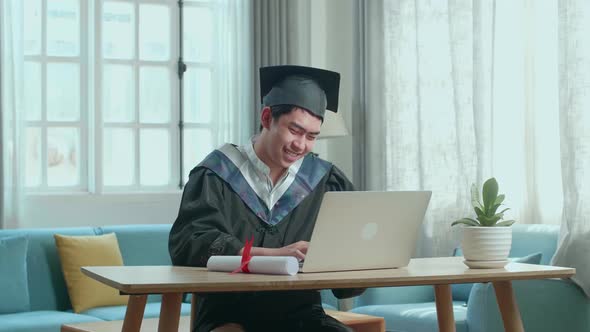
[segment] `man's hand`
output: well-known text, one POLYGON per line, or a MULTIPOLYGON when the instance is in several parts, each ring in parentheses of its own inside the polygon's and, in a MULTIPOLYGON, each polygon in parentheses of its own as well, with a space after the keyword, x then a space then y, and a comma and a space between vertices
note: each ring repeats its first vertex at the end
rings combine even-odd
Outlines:
MULTIPOLYGON (((300 261, 304 259, 308 249, 309 245, 309 241, 299 241, 280 248, 271 248, 253 247, 251 251, 251 256, 292 256, 296 257, 300 261)), ((242 255, 243 251, 243 247, 238 254, 242 255)))
POLYGON ((284 247, 280 248, 276 248, 276 254, 273 256, 292 256, 296 257, 299 261, 304 260, 309 246, 309 241, 299 241, 284 247))

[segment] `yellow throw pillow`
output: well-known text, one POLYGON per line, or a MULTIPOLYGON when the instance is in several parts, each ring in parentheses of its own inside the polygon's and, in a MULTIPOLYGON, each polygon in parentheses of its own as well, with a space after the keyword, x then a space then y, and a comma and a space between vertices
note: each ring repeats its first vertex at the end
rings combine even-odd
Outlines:
POLYGON ((56 234, 54 236, 70 298, 74 312, 78 313, 94 307, 118 305, 123 305, 127 304, 128 296, 120 296, 118 290, 103 284, 85 275, 81 271, 81 267, 86 266, 123 266, 123 261, 116 235, 113 233, 97 236, 67 236, 56 234))

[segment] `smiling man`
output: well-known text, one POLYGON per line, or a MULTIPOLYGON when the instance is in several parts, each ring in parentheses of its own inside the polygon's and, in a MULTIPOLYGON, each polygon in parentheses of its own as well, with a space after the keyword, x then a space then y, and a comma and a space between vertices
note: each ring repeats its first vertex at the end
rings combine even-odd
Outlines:
MULTIPOLYGON (((254 236, 252 255, 281 256, 293 256, 304 260, 323 195, 326 191, 353 191, 353 185, 338 168, 310 153, 320 132, 326 109, 337 112, 340 75, 335 72, 302 66, 275 66, 260 68, 261 93, 263 104, 261 115, 261 132, 243 146, 227 144, 214 151, 192 170, 183 194, 178 216, 170 232, 169 249, 173 264, 187 266, 205 266, 211 255, 242 255, 245 241, 254 236)), ((352 331, 341 323, 324 313, 319 291, 282 291, 241 293, 203 294, 198 296, 194 321, 195 331, 352 331)), ((336 297, 348 297, 358 294, 357 290, 334 290, 336 297)))

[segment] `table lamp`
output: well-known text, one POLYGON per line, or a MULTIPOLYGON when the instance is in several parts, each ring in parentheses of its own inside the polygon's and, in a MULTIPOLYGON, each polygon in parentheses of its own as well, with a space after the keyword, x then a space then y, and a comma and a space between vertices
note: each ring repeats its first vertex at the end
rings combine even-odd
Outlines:
POLYGON ((344 120, 341 113, 336 113, 329 111, 325 113, 324 121, 321 127, 320 134, 318 137, 318 139, 334 138, 335 137, 347 136, 349 133, 344 120))

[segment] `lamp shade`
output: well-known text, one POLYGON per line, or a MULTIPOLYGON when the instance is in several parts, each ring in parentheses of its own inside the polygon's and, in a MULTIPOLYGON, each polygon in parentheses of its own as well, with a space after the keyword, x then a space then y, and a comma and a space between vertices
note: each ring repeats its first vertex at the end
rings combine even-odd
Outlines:
POLYGON ((325 115, 318 139, 332 138, 335 137, 347 136, 349 133, 344 120, 341 114, 342 113, 326 112, 325 115))

